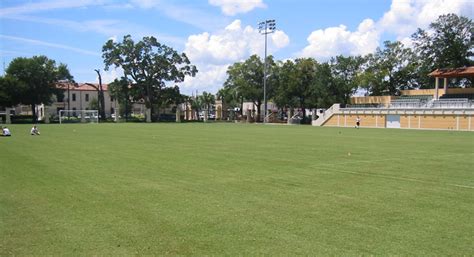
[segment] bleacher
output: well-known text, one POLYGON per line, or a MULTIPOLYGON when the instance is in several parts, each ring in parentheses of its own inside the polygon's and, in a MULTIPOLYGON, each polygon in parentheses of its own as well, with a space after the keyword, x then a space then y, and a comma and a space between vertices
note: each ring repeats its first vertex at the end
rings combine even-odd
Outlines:
POLYGON ((425 102, 418 98, 399 98, 391 101, 389 107, 392 108, 418 108, 425 104, 425 102))
POLYGON ((380 108, 385 106, 383 104, 379 104, 373 103, 375 104, 348 104, 344 107, 347 108, 380 108))
POLYGON ((472 106, 472 102, 467 98, 440 98, 439 100, 435 100, 432 102, 430 107, 435 108, 468 108, 472 106))
POLYGON ((419 100, 427 102, 431 100, 432 100, 433 96, 434 95, 402 95, 397 99, 421 99, 419 100))
POLYGON ((470 100, 474 100, 474 94, 445 94, 441 96, 440 99, 451 99, 466 98, 470 100))

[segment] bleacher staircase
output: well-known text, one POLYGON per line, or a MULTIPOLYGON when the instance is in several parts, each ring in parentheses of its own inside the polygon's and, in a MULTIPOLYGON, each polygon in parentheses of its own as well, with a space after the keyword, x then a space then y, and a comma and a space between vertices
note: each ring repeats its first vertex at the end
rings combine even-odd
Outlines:
POLYGON ((330 108, 326 110, 323 114, 318 117, 318 119, 312 121, 312 125, 315 126, 321 126, 335 114, 333 113, 335 113, 339 112, 340 106, 340 104, 333 104, 330 108))

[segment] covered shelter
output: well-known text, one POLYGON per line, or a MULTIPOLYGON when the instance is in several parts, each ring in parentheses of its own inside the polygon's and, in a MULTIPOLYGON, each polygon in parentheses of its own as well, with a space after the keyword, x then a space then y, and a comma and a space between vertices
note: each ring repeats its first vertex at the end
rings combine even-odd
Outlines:
POLYGON ((453 68, 449 68, 437 69, 434 71, 428 74, 428 76, 436 78, 435 79, 435 99, 438 100, 439 98, 439 91, 438 93, 439 85, 439 79, 443 78, 444 80, 444 92, 447 92, 448 81, 448 78, 474 78, 474 66, 468 66, 470 67, 453 68))

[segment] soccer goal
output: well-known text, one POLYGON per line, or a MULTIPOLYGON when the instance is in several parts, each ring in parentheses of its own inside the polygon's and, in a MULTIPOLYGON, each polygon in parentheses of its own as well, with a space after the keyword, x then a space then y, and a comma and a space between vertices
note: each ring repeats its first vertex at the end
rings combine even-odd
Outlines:
POLYGON ((59 113, 59 122, 60 124, 67 123, 99 123, 99 114, 98 110, 60 110, 59 113))

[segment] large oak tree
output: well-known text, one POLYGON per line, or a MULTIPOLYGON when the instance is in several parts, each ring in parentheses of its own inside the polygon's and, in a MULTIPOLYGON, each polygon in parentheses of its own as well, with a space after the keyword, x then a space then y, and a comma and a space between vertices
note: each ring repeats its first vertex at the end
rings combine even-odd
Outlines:
POLYGON ((63 90, 57 87, 57 82, 67 80, 72 82, 73 79, 66 65, 61 63, 57 66, 55 61, 47 58, 46 56, 34 56, 31 58, 22 58, 24 57, 15 58, 9 65, 6 71, 6 76, 16 79, 19 83, 17 89, 17 93, 19 98, 19 102, 22 104, 31 106, 33 117, 33 122, 37 122, 36 106, 40 104, 48 105, 52 103, 52 94, 62 94, 63 90))
MULTIPOLYGON (((434 83, 432 78, 428 77, 427 74, 438 68, 456 68, 474 65, 473 56, 474 58, 474 24, 472 20, 466 17, 453 14, 441 15, 437 20, 430 24, 428 30, 418 29, 412 36, 414 44, 414 51, 416 55, 417 71, 417 80, 421 88, 432 88, 434 83)), ((473 85, 471 80, 469 84, 473 85)))
MULTIPOLYGON (((169 82, 179 83, 184 81, 185 76, 195 76, 197 70, 195 66, 190 64, 190 61, 184 53, 179 53, 172 48, 158 42, 155 37, 144 37, 141 41, 135 42, 130 35, 126 35, 121 42, 116 42, 112 40, 107 41, 102 50, 106 71, 112 66, 117 67, 121 67, 127 80, 131 80, 131 87, 136 88, 132 92, 137 93, 134 97, 142 98, 145 102, 146 107, 153 117, 154 109, 154 105, 159 104, 160 95, 169 82)), ((151 117, 147 116, 147 122, 151 122, 151 117)))

